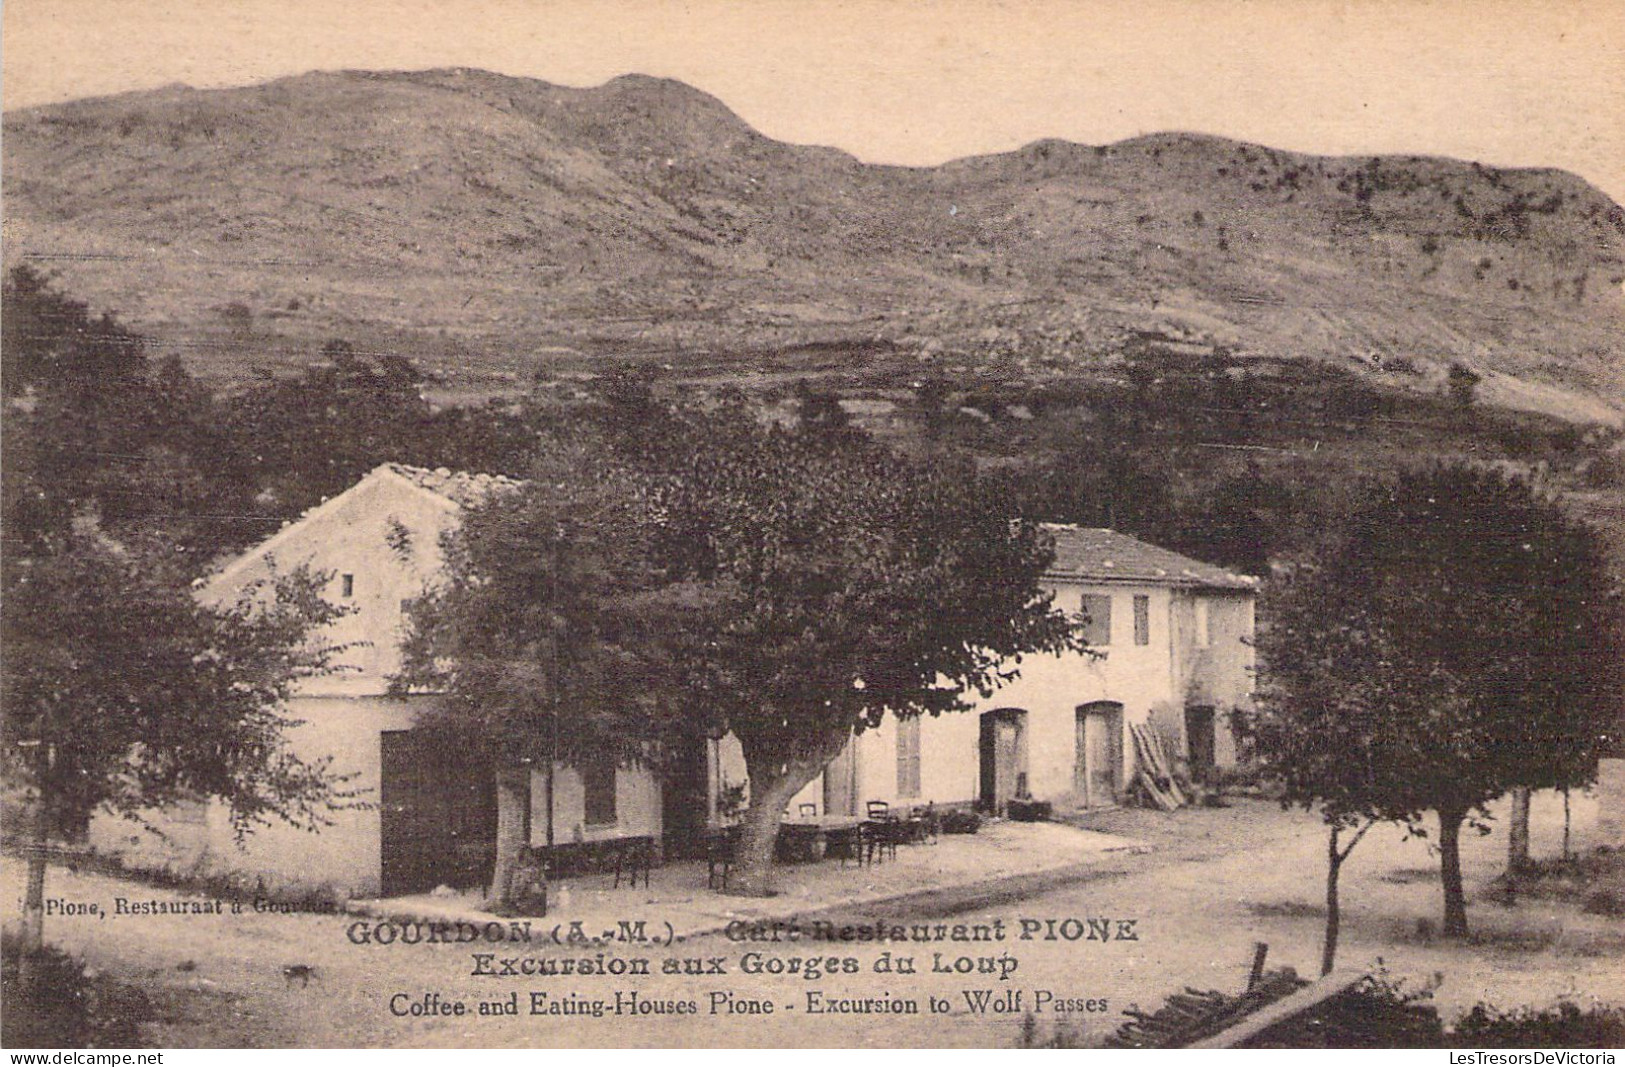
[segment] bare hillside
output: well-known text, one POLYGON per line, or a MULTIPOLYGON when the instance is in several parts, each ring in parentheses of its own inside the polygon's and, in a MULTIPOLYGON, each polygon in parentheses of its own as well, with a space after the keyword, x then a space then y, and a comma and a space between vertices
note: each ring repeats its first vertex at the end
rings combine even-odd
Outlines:
POLYGON ((407 349, 436 363, 518 371, 562 345, 592 360, 604 354, 693 353, 720 360, 809 343, 886 344, 934 359, 1003 357, 1039 370, 1102 359, 1134 343, 1265 357, 1312 355, 1430 388, 1453 360, 1482 372, 1487 399, 1584 418, 1612 418, 1625 408, 1625 212, 1582 180, 1557 170, 1504 170, 1426 157, 1321 158, 1177 132, 1096 147, 1047 140, 1010 153, 915 169, 867 165, 838 150, 782 144, 755 133, 717 100, 679 83, 629 75, 586 90, 462 69, 409 73, 323 73, 231 90, 167 89, 7 113, 4 126, 7 266, 26 258, 61 274, 66 287, 185 353, 203 372, 234 377, 255 362, 301 357, 328 336, 407 349))

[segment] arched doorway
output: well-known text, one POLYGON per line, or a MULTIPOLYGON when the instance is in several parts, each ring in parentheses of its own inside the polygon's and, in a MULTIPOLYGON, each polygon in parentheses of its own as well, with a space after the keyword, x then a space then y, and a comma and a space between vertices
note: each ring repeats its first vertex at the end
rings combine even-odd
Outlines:
POLYGON ((1120 702, 1098 701, 1078 706, 1076 710, 1076 752, 1074 770, 1074 790, 1085 808, 1115 806, 1123 768, 1123 707, 1120 702))
POLYGON ((1002 814, 1011 798, 1026 791, 1027 767, 1026 710, 1005 708, 982 713, 980 720, 980 802, 984 810, 996 814, 1002 814))

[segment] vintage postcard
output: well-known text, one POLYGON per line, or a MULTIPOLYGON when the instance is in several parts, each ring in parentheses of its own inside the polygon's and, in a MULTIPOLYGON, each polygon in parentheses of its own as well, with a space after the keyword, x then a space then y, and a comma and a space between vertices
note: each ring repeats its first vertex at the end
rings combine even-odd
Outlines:
POLYGON ((1625 16, 1609 0, 940 0, 548 0, 13 0, 4 6, 3 615, 3 1043, 9 1048, 1619 1048, 1625 1030, 1625 16))

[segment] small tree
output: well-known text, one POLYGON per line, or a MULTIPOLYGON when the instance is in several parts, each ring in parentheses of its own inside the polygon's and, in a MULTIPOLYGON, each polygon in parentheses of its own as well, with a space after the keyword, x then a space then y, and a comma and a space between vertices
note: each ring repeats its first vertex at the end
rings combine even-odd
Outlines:
POLYGON ((1328 830, 1322 974, 1332 971, 1340 933, 1340 874, 1343 865, 1369 828, 1379 819, 1412 819, 1416 812, 1406 804, 1409 788, 1396 758, 1407 749, 1402 719, 1392 714, 1395 701, 1404 699, 1389 688, 1394 651, 1386 646, 1385 632, 1355 606, 1330 603, 1324 573, 1304 568, 1268 585, 1260 613, 1266 623, 1259 633, 1260 682, 1252 708, 1239 708, 1233 720, 1240 738, 1265 771, 1283 783, 1283 804, 1319 809, 1328 830))
POLYGON ((1393 486, 1373 490, 1363 511, 1311 566, 1271 594, 1259 643, 1262 678, 1259 706, 1246 725, 1262 760, 1286 781, 1288 801, 1320 805, 1334 831, 1357 820, 1390 819, 1414 825, 1425 810, 1437 813, 1446 936, 1466 936, 1467 923, 1459 854, 1460 827, 1490 800, 1517 785, 1573 784, 1590 778, 1625 689, 1625 627, 1596 534, 1514 478, 1460 464, 1402 475, 1393 486))
POLYGON ((8 560, 5 567, 4 664, 0 677, 6 713, 0 751, 8 777, 33 794, 22 948, 26 958, 41 946, 48 840, 79 834, 99 807, 140 821, 145 810, 180 801, 213 797, 226 801, 239 836, 274 818, 314 828, 347 799, 325 761, 305 762, 288 750, 283 733, 292 724, 279 710, 297 679, 327 671, 332 649, 309 636, 337 614, 319 595, 321 577, 296 571, 250 586, 235 603, 214 609, 196 604, 185 581, 97 532, 90 520, 82 520, 46 554, 8 560))
POLYGON ((578 442, 544 446, 527 482, 515 492, 494 497, 468 514, 445 541, 445 577, 412 605, 402 674, 392 682, 396 691, 430 690, 445 693, 445 702, 423 722, 426 729, 452 729, 485 745, 494 768, 497 802, 497 834, 490 898, 494 905, 512 905, 512 874, 522 855, 532 767, 602 758, 624 763, 649 758, 656 733, 650 713, 652 629, 659 617, 642 593, 653 581, 648 567, 649 501, 645 486, 628 469, 615 465, 607 450, 578 442))

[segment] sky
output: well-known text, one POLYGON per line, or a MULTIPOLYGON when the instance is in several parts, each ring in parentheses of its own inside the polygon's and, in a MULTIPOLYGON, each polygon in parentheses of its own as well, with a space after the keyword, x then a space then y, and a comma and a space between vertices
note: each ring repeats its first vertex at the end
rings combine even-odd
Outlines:
POLYGON ((1330 154, 1405 153, 1446 155, 1504 166, 1556 166, 1576 172, 1625 203, 1625 0, 563 0, 4 0, 1 57, 5 109, 181 82, 201 88, 245 84, 315 69, 468 66, 582 87, 628 72, 674 77, 714 94, 762 133, 789 142, 835 145, 871 162, 922 164, 1010 149, 1046 136, 1097 144, 1155 131, 1186 130, 1243 138, 1278 148, 1330 154))

